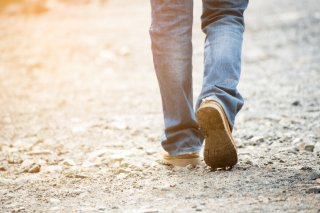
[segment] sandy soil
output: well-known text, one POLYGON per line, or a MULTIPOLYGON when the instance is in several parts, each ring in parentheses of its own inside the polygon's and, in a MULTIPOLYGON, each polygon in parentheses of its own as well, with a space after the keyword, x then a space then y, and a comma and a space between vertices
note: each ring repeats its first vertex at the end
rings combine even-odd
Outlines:
MULTIPOLYGON (((114 0, 102 7, 95 5, 51 5, 48 11, 40 15, 25 14, 15 15, 5 13, 0 15, 0 201, 0 212, 243 212, 320 212, 320 50, 320 7, 317 0, 295 1, 252 1, 246 14, 247 24, 243 54, 243 72, 240 90, 245 98, 246 103, 237 120, 234 134, 239 148, 239 164, 231 171, 211 171, 204 164, 196 168, 174 168, 158 163, 161 151, 159 140, 163 125, 159 90, 153 69, 148 31, 150 20, 150 7, 148 1, 114 0)), ((199 18, 201 11, 200 0, 195 6, 194 45, 194 94, 199 94, 202 76, 203 44, 204 37, 200 30, 199 18)))

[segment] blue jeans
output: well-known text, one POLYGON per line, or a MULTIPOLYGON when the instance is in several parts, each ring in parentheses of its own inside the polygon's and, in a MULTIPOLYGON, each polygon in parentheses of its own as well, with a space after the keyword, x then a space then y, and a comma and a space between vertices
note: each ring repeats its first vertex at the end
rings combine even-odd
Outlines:
POLYGON ((201 104, 202 99, 207 98, 211 98, 219 102, 224 109, 230 125, 231 129, 233 128, 235 117, 243 105, 243 99, 237 89, 241 70, 241 59, 242 37, 244 30, 244 23, 243 14, 248 4, 248 0, 203 0, 202 29, 206 36, 204 50, 204 75, 202 89, 196 103, 195 110, 193 106, 192 71, 192 34, 193 12, 193 0, 151 0, 152 14, 152 23, 150 29, 154 65, 159 84, 162 101, 165 128, 161 143, 164 149, 173 156, 190 153, 199 152, 201 148, 204 138, 198 128, 195 116, 195 112, 201 104))

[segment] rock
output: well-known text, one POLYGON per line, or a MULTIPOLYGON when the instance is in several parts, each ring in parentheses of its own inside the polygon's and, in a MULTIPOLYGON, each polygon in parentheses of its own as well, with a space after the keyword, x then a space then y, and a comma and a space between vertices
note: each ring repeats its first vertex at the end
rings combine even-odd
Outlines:
POLYGON ((300 141, 301 142, 297 142, 295 145, 298 150, 302 150, 310 152, 313 152, 314 150, 315 145, 313 144, 307 143, 300 141))
POLYGON ((245 162, 244 163, 248 165, 251 165, 252 167, 253 163, 252 160, 248 159, 247 159, 243 161, 245 162))
POLYGON ((63 165, 68 166, 75 166, 76 164, 74 160, 72 159, 65 159, 62 163, 63 165))
POLYGON ((40 170, 41 166, 37 164, 33 165, 28 171, 30 173, 36 173, 40 172, 40 170))
POLYGON ((310 144, 308 144, 304 146, 304 150, 311 152, 313 152, 314 148, 314 145, 310 144))
POLYGON ((306 193, 311 194, 319 194, 320 192, 320 186, 314 186, 316 187, 312 187, 306 190, 306 193))
POLYGON ((0 163, 0 171, 7 171, 8 170, 8 166, 6 164, 2 163, 0 163))
POLYGON ((303 168, 302 166, 300 170, 308 171, 312 171, 313 169, 312 168, 307 166, 303 166, 303 168))
POLYGON ((170 186, 164 186, 159 188, 161 189, 159 190, 164 191, 170 191, 170 186))
POLYGON ((315 180, 319 178, 320 178, 320 172, 312 172, 309 177, 308 179, 311 180, 315 180))
POLYGON ((41 165, 38 164, 40 163, 36 163, 32 160, 28 159, 26 161, 25 159, 21 165, 21 171, 24 172, 32 173, 36 173, 40 172, 41 165))
POLYGON ((190 170, 191 170, 195 168, 195 166, 194 166, 190 164, 185 167, 190 170))
POLYGON ((291 103, 293 104, 290 105, 297 106, 301 106, 301 105, 300 101, 297 100, 291 103))
POLYGON ((28 170, 36 163, 32 160, 28 159, 26 160, 24 160, 21 165, 21 171, 24 172, 28 172, 28 170))
POLYGON ((295 147, 288 147, 290 148, 286 148, 285 151, 288 153, 294 154, 298 154, 299 149, 298 149, 295 147))
POLYGON ((10 154, 8 160, 7 160, 9 164, 21 164, 23 161, 20 156, 18 156, 14 154, 10 154))

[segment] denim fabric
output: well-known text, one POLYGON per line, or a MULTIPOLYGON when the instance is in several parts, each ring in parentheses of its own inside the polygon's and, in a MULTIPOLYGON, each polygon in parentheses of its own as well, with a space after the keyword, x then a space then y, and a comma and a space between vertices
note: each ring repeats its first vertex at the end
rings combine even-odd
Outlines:
POLYGON ((211 98, 221 104, 225 111, 231 128, 233 127, 236 115, 243 105, 243 99, 237 89, 240 76, 241 66, 241 57, 242 35, 244 31, 244 25, 243 14, 248 4, 248 0, 203 0, 202 29, 206 35, 204 57, 204 75, 202 89, 197 101, 194 110, 193 103, 192 74, 192 33, 193 11, 193 0, 151 0, 152 16, 152 21, 150 29, 154 65, 159 84, 162 102, 165 129, 161 142, 164 149, 173 156, 200 151, 204 138, 198 128, 195 116, 195 112, 201 104, 201 100, 205 98, 211 98))

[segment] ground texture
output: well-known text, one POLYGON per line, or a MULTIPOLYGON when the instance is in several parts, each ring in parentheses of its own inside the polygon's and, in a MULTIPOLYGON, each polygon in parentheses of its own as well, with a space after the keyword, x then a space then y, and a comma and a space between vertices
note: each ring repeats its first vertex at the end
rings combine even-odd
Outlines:
MULTIPOLYGON (((32 10, 22 13, 16 7, 0 15, 0 212, 244 212, 320 212, 320 50, 320 8, 318 0, 294 1, 252 1, 246 13, 246 29, 243 56, 242 78, 239 88, 245 99, 245 105, 237 118, 234 135, 238 145, 239 162, 233 170, 213 172, 203 164, 195 168, 174 168, 157 163, 162 153, 159 140, 163 127, 159 90, 153 69, 148 30, 150 22, 150 7, 148 1, 112 0, 102 6, 98 3, 71 5, 51 2, 40 14, 32 10)), ((197 1, 195 5, 194 48, 194 95, 199 94, 203 67, 203 35, 200 29, 199 17, 201 12, 201 3, 197 1)))

